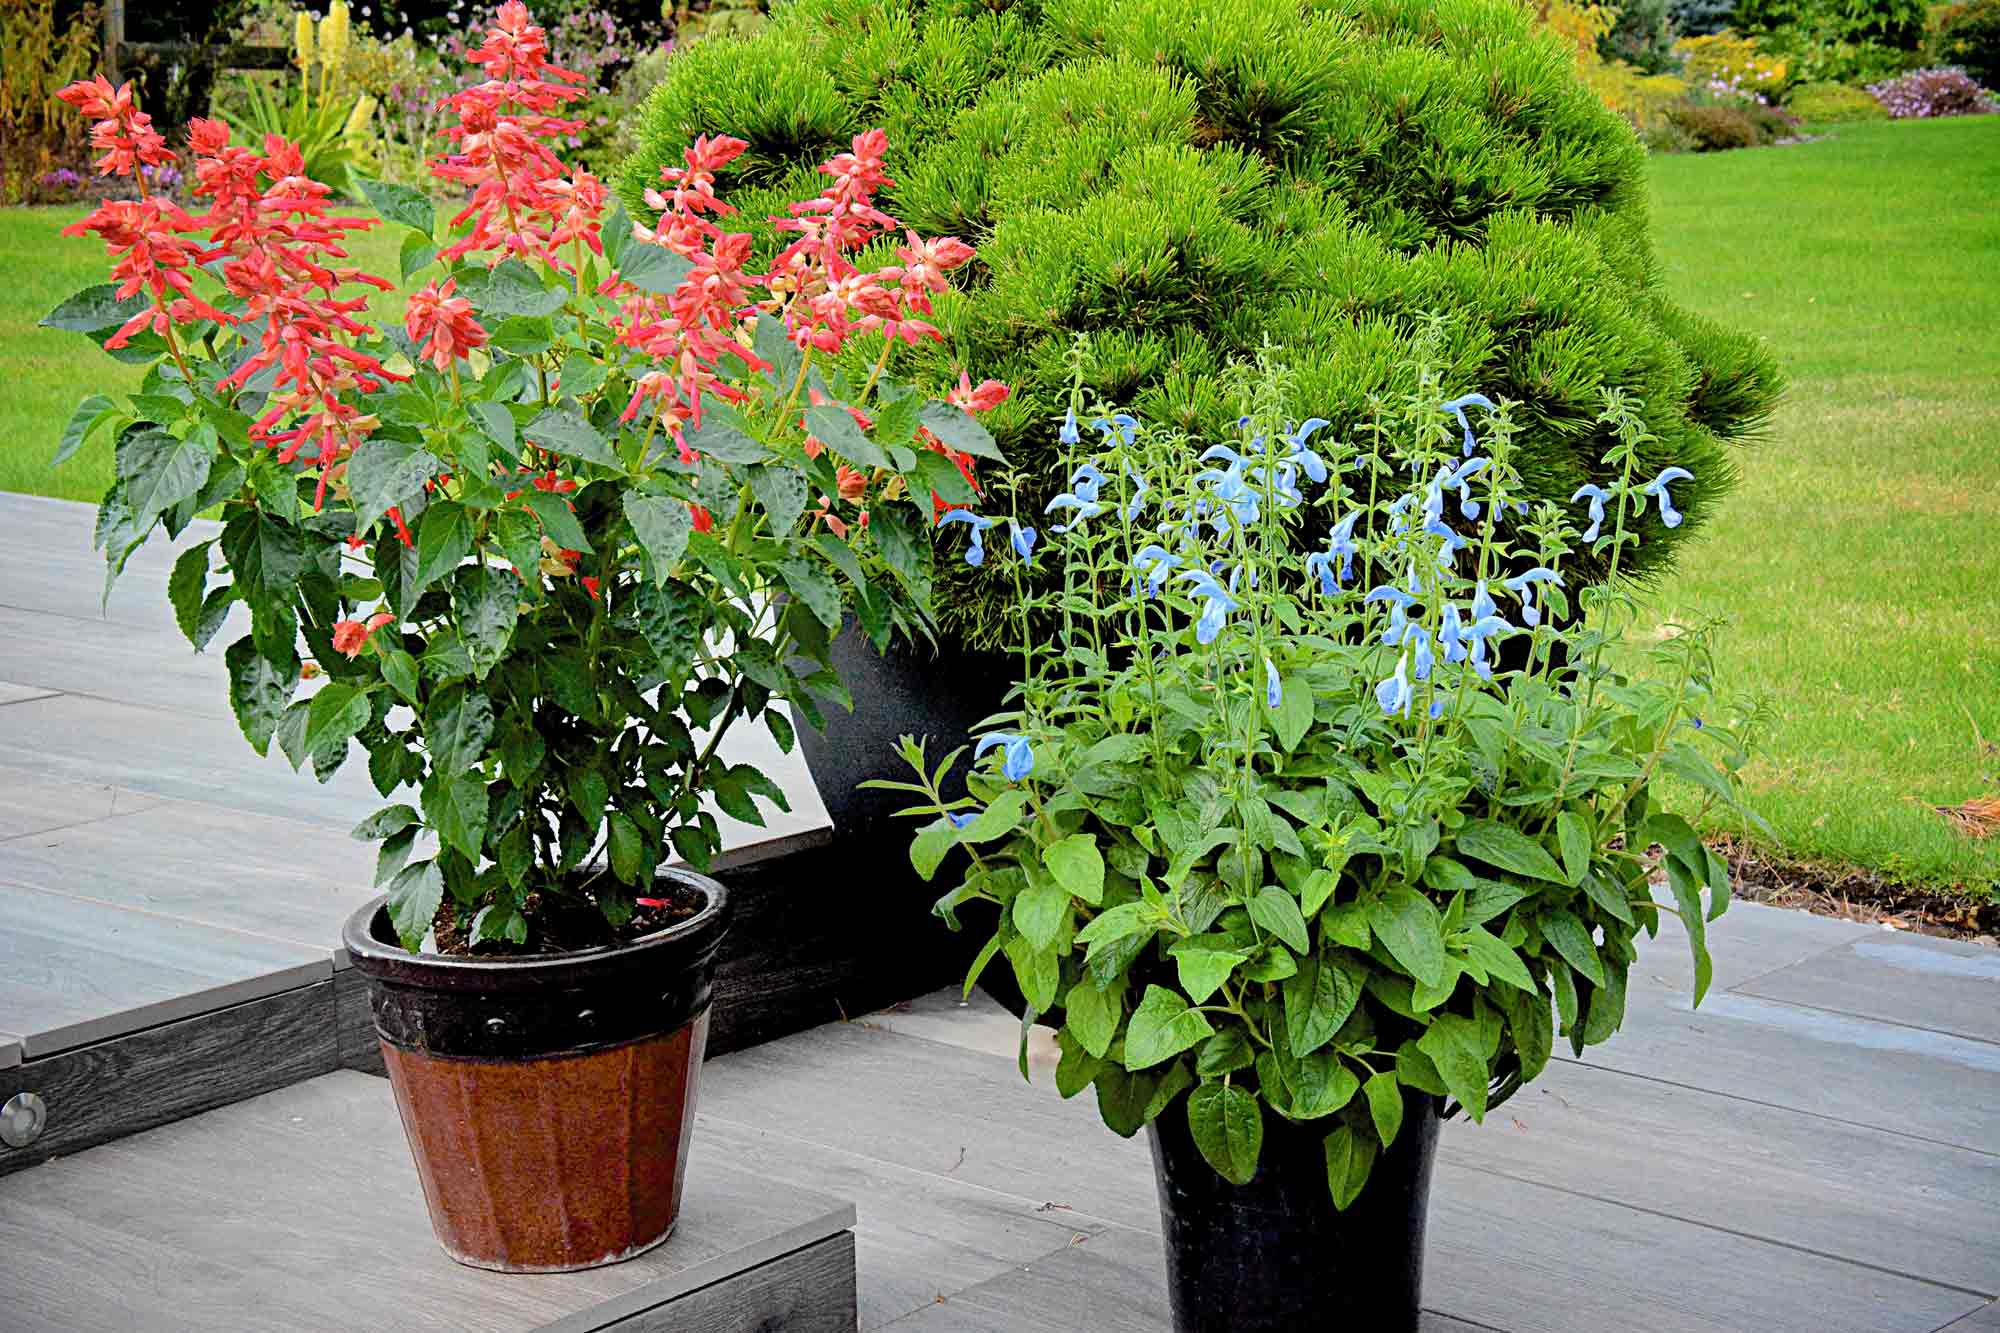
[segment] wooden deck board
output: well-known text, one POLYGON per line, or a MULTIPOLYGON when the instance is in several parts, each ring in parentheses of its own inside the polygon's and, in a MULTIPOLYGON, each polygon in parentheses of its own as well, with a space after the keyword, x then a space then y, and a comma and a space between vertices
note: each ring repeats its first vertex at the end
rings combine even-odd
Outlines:
POLYGON ((1740 993, 2000 1044, 2000 950, 1969 943, 1889 933, 1873 935, 1836 949, 1767 973, 1737 988, 1740 993))
MULTIPOLYGON (((435 1329, 472 1333, 613 1327, 669 1300, 807 1249, 849 1229, 851 1205, 733 1169, 695 1140, 681 1222, 673 1239, 643 1257, 609 1268, 571 1274, 505 1275, 470 1270, 449 1260, 435 1244, 387 1082, 341 1071, 0 1180, 0 1278, 8 1292, 9 1331, 225 1328, 234 1330, 435 1329)), ((627 1327, 674 1327, 655 1319, 627 1327)))

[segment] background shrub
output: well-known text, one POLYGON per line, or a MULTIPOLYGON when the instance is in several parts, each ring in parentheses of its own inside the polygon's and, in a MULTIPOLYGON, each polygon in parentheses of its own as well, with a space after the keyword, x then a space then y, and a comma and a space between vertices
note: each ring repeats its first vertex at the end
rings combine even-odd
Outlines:
POLYGON ((1731 150, 1752 147, 1765 141, 1757 124, 1743 107, 1711 103, 1706 104, 1689 102, 1674 106, 1666 113, 1670 122, 1685 135, 1693 151, 1702 152, 1731 150))
POLYGON ((1834 124, 1884 118, 1887 113, 1875 97, 1862 89, 1836 83, 1821 82, 1799 85, 1791 90, 1785 106, 1805 124, 1834 124))
POLYGON ((1669 18, 1675 32, 1682 36, 1710 35, 1729 27, 1734 19, 1736 10, 1736 0, 1669 0, 1668 9, 1669 18))
POLYGON ((1607 59, 1622 61, 1651 76, 1679 69, 1680 61, 1674 50, 1675 32, 1669 16, 1668 0, 1626 0, 1618 7, 1615 21, 1599 43, 1600 52, 1607 59))
POLYGON ((1738 0, 1734 25, 1741 31, 1759 33, 1791 28, 1826 31, 1843 41, 1870 42, 1898 49, 1914 50, 1919 46, 1926 27, 1928 0, 1738 0))
POLYGON ((2000 88, 2000 0, 1972 0, 1968 3, 1945 6, 1938 12, 1931 47, 1940 62, 1961 68, 1987 88, 2000 88))
POLYGON ((1780 94, 1792 73, 1786 59, 1763 50, 1756 39, 1725 30, 1713 35, 1680 39, 1675 48, 1683 62, 1682 75, 1693 86, 1737 93, 1770 100, 1780 94))
MULTIPOLYGON (((621 173, 620 191, 633 215, 650 219, 641 194, 695 134, 729 132, 750 142, 723 182, 766 248, 772 208, 816 189, 811 166, 867 126, 885 126, 894 148, 885 206, 914 228, 963 235, 981 250, 964 294, 938 308, 947 343, 898 354, 900 373, 938 385, 965 370, 1015 385, 1015 396, 986 417, 1016 465, 1021 511, 1038 515, 1047 497, 1076 338, 1088 391, 1160 422, 1203 432, 1227 429, 1239 410, 1224 369, 1270 340, 1291 365, 1296 413, 1326 416, 1342 431, 1368 416, 1369 401, 1419 392, 1416 345, 1436 315, 1435 358, 1445 396, 1475 390, 1517 401, 1525 470, 1543 496, 1561 500, 1602 470, 1601 390, 1615 385, 1645 403, 1647 467, 1677 462, 1696 473, 1691 523, 1732 480, 1732 441, 1762 424, 1777 392, 1777 372, 1761 346, 1671 305, 1660 288, 1648 235, 1643 152, 1631 128, 1579 84, 1568 49, 1533 32, 1523 8, 1492 0, 793 0, 749 41, 701 41, 676 57, 646 108, 640 150, 621 173)), ((991 643, 1001 631, 983 586, 952 561, 940 602, 949 629, 991 643)), ((1657 560, 1690 528, 1646 533, 1657 560)), ((1324 518, 1300 540, 1323 544, 1324 518)))
POLYGON ((55 99, 56 91, 89 73, 96 62, 98 13, 91 5, 66 15, 58 13, 53 0, 8 0, 0 9, 0 83, 0 203, 20 203, 36 199, 41 178, 51 173, 85 168, 88 129, 71 108, 55 99))
POLYGON ((2000 112, 2000 102, 1963 71, 1951 68, 1935 68, 1916 71, 1869 86, 1868 90, 1892 118, 1919 118, 2000 112))

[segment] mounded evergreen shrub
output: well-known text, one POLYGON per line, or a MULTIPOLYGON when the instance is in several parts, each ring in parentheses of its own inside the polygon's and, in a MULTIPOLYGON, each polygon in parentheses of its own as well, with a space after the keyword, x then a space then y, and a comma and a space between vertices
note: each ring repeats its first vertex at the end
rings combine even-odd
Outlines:
MULTIPOLYGON (((1762 347, 1668 301, 1647 236, 1645 156, 1631 129, 1578 83, 1572 52, 1535 31, 1525 7, 1489 0, 792 0, 753 38, 692 45, 646 104, 640 150, 623 170, 618 188, 633 216, 651 220, 642 194, 695 134, 730 133, 750 142, 722 180, 763 247, 774 243, 764 215, 814 187, 811 165, 877 124, 897 147, 885 207, 922 233, 956 233, 980 249, 958 296, 937 311, 948 341, 899 354, 899 372, 935 383, 993 376, 1014 386, 1015 396, 985 418, 1018 468, 1021 512, 1038 514, 1047 497, 1077 335, 1087 391, 1156 420, 1213 432, 1239 412, 1223 369, 1272 342, 1291 369, 1296 414, 1325 416, 1340 431, 1417 388, 1417 346, 1427 322, 1442 320, 1432 356, 1448 396, 1475 391, 1515 401, 1523 470, 1551 500, 1603 476, 1602 390, 1614 387, 1644 402, 1647 465, 1692 470, 1685 526, 1644 534, 1652 572, 1733 481, 1732 444, 1765 421, 1780 380, 1762 347)), ((953 560, 939 601, 948 631, 988 644, 1002 633, 989 582, 953 560)), ((1299 539, 1320 546, 1330 515, 1319 514, 1299 539)))
POLYGON ((1831 124, 1884 119, 1888 114, 1874 97, 1863 89, 1833 82, 1822 82, 1802 85, 1791 91, 1785 107, 1807 124, 1831 124))

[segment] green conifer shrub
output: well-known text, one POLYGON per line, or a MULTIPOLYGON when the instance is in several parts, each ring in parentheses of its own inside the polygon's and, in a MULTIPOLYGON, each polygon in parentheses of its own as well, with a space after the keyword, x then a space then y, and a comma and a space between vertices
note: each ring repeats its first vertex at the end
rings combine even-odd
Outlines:
MULTIPOLYGON (((899 374, 940 385, 964 370, 1012 384, 1015 397, 985 417, 1019 471, 1021 512, 1040 518, 1079 334, 1086 391, 1157 421, 1213 433, 1240 411, 1225 368, 1273 343, 1291 370, 1296 416, 1322 415, 1343 431, 1417 386, 1417 341, 1433 322, 1432 357, 1450 395, 1476 391, 1514 401, 1527 476, 1553 501, 1603 476, 1602 390, 1612 386, 1643 402, 1649 466, 1683 465, 1695 474, 1685 526, 1645 533, 1653 573, 1734 480, 1732 445, 1765 422, 1780 382, 1762 346, 1669 302, 1648 239, 1644 152, 1630 127, 1578 83, 1572 52, 1535 31, 1527 9, 1499 0, 796 0, 749 40, 700 42, 679 56, 645 107, 640 149, 620 173, 619 192, 635 217, 651 220, 642 193, 695 134, 728 133, 750 142, 723 180, 763 247, 773 242, 763 215, 815 188, 811 165, 877 124, 898 148, 885 206, 921 233, 956 233, 980 249, 959 293, 937 310, 947 341, 898 355, 899 374)), ((989 645, 1002 633, 968 572, 952 562, 938 600, 947 631, 989 645)), ((1329 514, 1302 530, 1301 544, 1321 545, 1329 514)))

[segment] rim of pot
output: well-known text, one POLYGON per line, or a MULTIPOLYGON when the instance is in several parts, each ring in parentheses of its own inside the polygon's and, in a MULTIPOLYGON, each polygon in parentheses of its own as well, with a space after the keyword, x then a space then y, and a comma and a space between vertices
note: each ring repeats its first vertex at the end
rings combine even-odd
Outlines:
POLYGON ((356 969, 387 979, 417 981, 426 986, 483 990, 515 990, 547 983, 573 984, 595 972, 626 972, 637 956, 683 952, 710 953, 718 946, 731 916, 730 894, 720 882, 688 869, 660 868, 654 880, 668 880, 699 890, 706 900, 694 916, 631 940, 560 953, 482 957, 413 952, 377 936, 378 924, 393 938, 393 928, 388 927, 387 893, 375 895, 349 915, 342 928, 341 941, 356 969))

